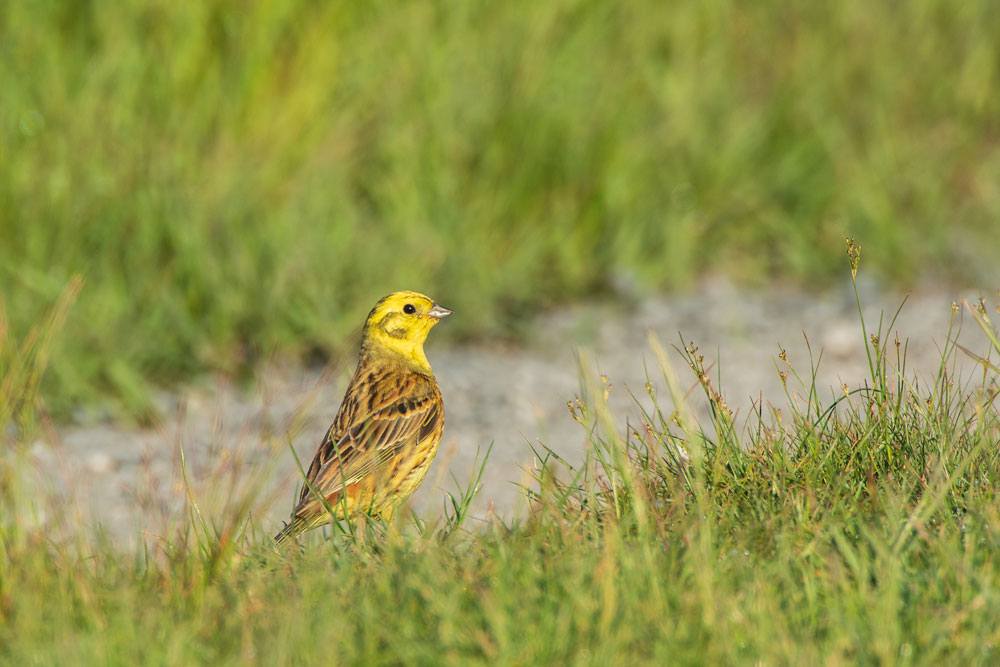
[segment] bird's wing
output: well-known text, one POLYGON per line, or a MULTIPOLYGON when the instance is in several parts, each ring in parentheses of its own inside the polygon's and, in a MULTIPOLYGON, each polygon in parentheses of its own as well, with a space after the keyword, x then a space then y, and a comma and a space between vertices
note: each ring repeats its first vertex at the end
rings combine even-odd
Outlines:
POLYGON ((436 430, 443 415, 439 395, 432 381, 422 378, 402 378, 397 382, 362 382, 357 385, 357 391, 349 391, 334 422, 316 454, 307 474, 309 484, 303 487, 296 514, 306 509, 317 510, 319 503, 314 492, 320 493, 333 505, 338 500, 342 489, 376 473, 408 444, 420 442, 436 430), (389 387, 392 392, 378 391, 379 387, 389 387))

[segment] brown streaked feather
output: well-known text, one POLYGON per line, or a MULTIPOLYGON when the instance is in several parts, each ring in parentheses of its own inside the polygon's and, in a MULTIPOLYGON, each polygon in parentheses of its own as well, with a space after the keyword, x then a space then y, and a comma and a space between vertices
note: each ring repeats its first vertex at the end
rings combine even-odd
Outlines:
MULTIPOLYGON (((402 364, 380 364, 378 368, 370 367, 363 358, 334 421, 310 466, 307 476, 310 485, 333 506, 339 502, 346 485, 348 506, 368 488, 373 492, 379 482, 393 488, 400 469, 405 467, 407 475, 415 468, 429 464, 434 451, 424 453, 428 461, 405 462, 408 454, 418 455, 428 439, 432 439, 435 451, 443 428, 443 413, 441 396, 433 378, 413 371, 402 364)), ((303 485, 295 515, 305 518, 325 513, 325 508, 308 485, 303 485)), ((414 489, 386 488, 387 492, 401 500, 414 489)))

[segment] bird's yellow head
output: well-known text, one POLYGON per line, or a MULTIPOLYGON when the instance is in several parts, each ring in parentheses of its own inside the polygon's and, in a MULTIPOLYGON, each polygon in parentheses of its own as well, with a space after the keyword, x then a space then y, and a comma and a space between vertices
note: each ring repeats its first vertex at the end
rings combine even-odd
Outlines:
POLYGON ((425 295, 410 291, 399 291, 391 294, 381 299, 370 312, 365 324, 362 341, 362 349, 371 352, 395 352, 413 364, 417 369, 430 374, 430 366, 423 350, 423 344, 430 330, 443 318, 450 315, 452 311, 439 305, 425 295))

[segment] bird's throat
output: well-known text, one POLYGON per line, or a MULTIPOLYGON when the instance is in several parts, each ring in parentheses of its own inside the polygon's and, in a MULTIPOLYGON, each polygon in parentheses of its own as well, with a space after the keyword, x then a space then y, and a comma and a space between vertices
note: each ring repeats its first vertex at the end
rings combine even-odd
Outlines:
POLYGON ((423 342, 397 338, 388 335, 384 332, 380 332, 370 336, 363 342, 363 349, 362 354, 371 358, 377 358, 388 359, 395 358, 411 369, 424 375, 433 377, 432 370, 423 348, 423 342))

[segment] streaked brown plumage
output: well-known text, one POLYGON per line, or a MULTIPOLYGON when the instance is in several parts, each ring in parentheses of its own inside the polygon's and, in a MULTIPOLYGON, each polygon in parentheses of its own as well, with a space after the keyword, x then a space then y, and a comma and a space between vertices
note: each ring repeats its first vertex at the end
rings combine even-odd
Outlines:
POLYGON ((331 518, 320 494, 338 519, 361 513, 389 520, 395 510, 422 482, 439 446, 444 422, 443 401, 431 368, 423 351, 423 343, 432 326, 452 312, 417 292, 396 292, 380 300, 369 314, 363 331, 359 364, 335 418, 310 466, 291 521, 274 539, 280 544, 296 537, 303 532, 329 522, 331 518))

